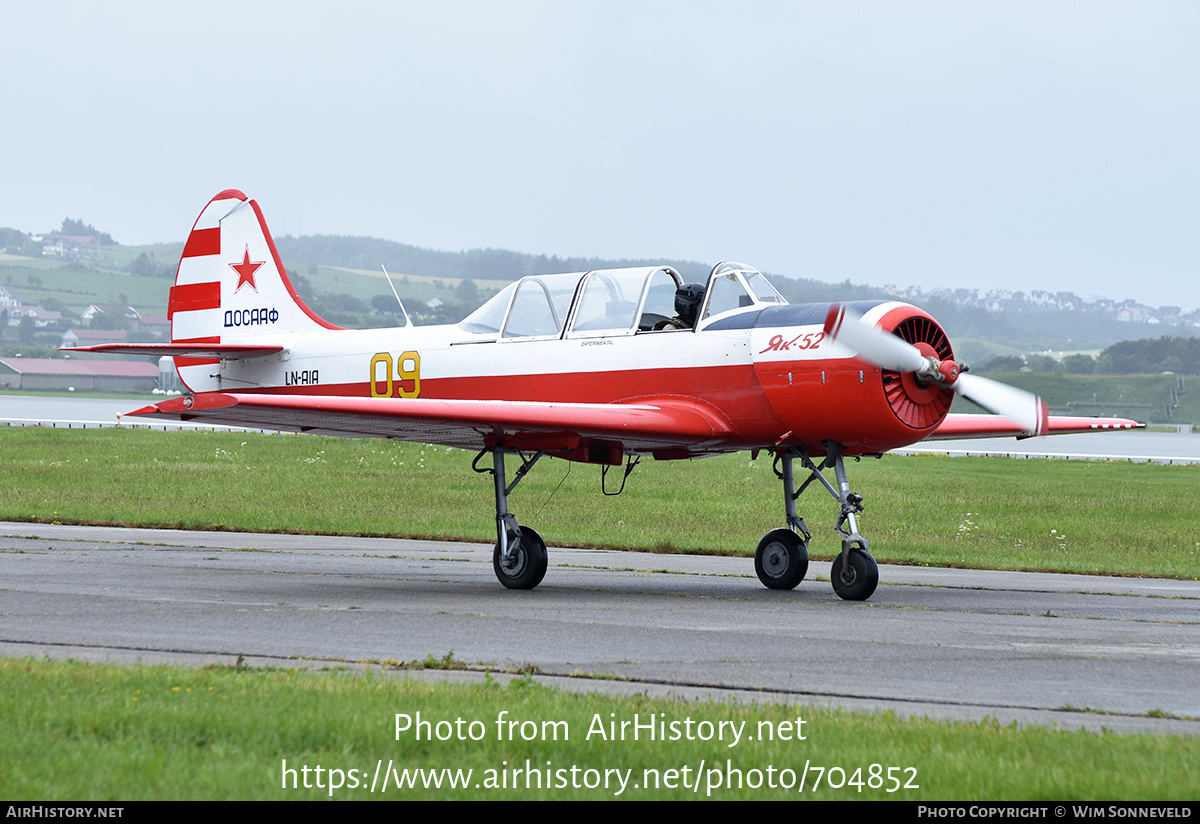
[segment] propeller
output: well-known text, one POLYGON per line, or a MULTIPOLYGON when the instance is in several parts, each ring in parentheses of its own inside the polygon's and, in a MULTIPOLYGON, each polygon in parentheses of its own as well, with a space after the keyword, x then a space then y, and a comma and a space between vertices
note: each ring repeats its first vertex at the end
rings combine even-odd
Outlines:
POLYGON ((863 320, 862 316, 846 305, 832 304, 826 318, 824 328, 828 336, 850 348, 867 361, 888 370, 913 373, 920 383, 934 384, 948 388, 986 409, 1015 423, 1028 435, 1043 435, 1047 424, 1047 408, 1041 398, 1028 392, 982 377, 962 373, 959 365, 952 360, 940 361, 937 357, 924 354, 910 343, 863 320))

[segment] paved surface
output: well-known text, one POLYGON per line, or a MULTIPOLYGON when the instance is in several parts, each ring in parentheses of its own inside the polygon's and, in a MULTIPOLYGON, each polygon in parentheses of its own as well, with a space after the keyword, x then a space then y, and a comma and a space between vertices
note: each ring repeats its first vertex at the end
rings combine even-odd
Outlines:
POLYGON ((551 567, 542 586, 530 592, 507 591, 494 580, 488 546, 399 540, 119 529, 0 523, 0 653, 115 661, 230 662, 241 653, 253 664, 290 665, 452 656, 479 671, 536 666, 548 681, 567 688, 835 705, 858 709, 892 709, 899 714, 1081 727, 1200 734, 1200 705, 1200 584, 1192 582, 883 566, 879 590, 868 603, 843 603, 830 590, 828 563, 813 562, 808 579, 793 592, 770 592, 757 583, 750 560, 551 548, 551 567))

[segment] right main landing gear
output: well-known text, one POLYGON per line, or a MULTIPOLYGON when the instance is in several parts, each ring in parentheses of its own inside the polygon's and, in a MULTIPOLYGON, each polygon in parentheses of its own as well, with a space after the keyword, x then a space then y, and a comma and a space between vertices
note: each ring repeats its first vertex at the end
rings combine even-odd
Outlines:
POLYGON ((878 585, 878 566, 870 554, 868 542, 858 532, 856 514, 862 511, 862 497, 850 491, 840 443, 823 441, 827 454, 823 462, 817 467, 809 457, 807 447, 779 449, 775 452, 776 474, 783 481, 787 528, 770 531, 759 543, 755 557, 756 573, 764 585, 773 589, 791 589, 801 582, 807 569, 807 545, 811 535, 802 518, 797 515, 795 501, 813 480, 819 481, 841 506, 834 530, 842 537, 842 550, 831 566, 832 585, 836 594, 844 600, 867 600, 878 585), (793 462, 797 456, 810 474, 799 489, 795 490, 793 462), (834 467, 838 487, 834 487, 823 474, 823 470, 834 467))
POLYGON ((505 450, 496 446, 493 451, 493 469, 480 469, 476 464, 488 450, 480 451, 472 465, 477 472, 490 472, 494 479, 496 506, 497 541, 493 556, 493 566, 497 579, 506 587, 512 589, 532 589, 540 583, 546 574, 548 563, 547 547, 541 536, 530 527, 521 527, 508 509, 507 496, 544 453, 538 452, 528 459, 519 453, 522 463, 511 485, 506 485, 505 468, 505 450))

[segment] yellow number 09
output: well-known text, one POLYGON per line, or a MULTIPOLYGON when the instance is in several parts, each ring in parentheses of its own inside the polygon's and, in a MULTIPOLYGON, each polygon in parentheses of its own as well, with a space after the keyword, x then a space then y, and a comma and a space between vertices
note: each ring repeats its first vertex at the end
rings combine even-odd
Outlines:
POLYGON ((395 379, 393 379, 393 360, 390 353, 383 352, 373 355, 370 364, 370 387, 372 397, 390 397, 394 395, 404 398, 417 398, 420 393, 420 357, 417 351, 406 351, 395 359, 395 379), (380 378, 378 366, 384 366, 384 376, 380 378))

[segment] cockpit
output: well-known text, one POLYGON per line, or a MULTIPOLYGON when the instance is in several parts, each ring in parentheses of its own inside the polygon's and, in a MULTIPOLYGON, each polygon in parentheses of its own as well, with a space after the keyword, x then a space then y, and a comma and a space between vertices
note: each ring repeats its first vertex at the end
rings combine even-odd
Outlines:
MULTIPOLYGON (((604 337, 653 333, 676 314, 675 292, 684 285, 680 274, 670 267, 637 267, 576 273, 528 276, 510 284, 469 315, 458 325, 464 332, 500 340, 604 337)), ((715 266, 709 276, 693 329, 702 330, 716 320, 750 310, 787 302, 758 270, 743 264, 727 262, 715 266)))

